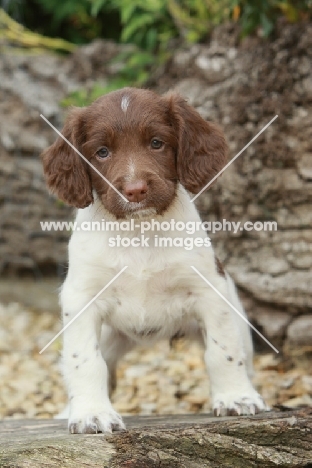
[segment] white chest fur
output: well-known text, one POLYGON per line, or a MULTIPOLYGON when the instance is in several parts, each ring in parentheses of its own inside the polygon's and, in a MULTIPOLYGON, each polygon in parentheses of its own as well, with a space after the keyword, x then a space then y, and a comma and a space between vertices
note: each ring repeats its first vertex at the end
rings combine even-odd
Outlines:
MULTIPOLYGON (((115 282, 103 292, 96 302, 101 319, 109 325, 134 339, 170 337, 181 330, 189 327, 194 317, 196 301, 203 300, 207 287, 191 268, 193 264, 206 275, 215 275, 215 263, 213 249, 204 245, 190 248, 170 246, 159 247, 155 246, 155 237, 190 239, 201 238, 207 240, 207 234, 201 229, 192 232, 184 230, 148 231, 144 235, 150 239, 149 246, 127 247, 110 247, 110 240, 118 235, 122 238, 140 237, 140 228, 133 231, 75 231, 69 245, 70 266, 67 280, 64 285, 62 296, 68 296, 75 287, 87 291, 91 300, 124 266, 128 267, 115 282)), ((162 222, 176 221, 199 223, 200 219, 197 211, 183 187, 179 187, 177 198, 170 209, 158 219, 162 222)), ((92 206, 78 212, 76 221, 80 226, 87 221, 113 220, 111 216, 98 201, 92 206)))

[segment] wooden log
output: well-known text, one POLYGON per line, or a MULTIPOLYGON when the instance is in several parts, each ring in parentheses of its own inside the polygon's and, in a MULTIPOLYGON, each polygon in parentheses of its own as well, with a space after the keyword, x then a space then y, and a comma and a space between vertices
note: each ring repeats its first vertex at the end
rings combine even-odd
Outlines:
POLYGON ((124 417, 128 430, 110 435, 69 435, 65 421, 55 420, 5 420, 0 423, 0 468, 83 468, 189 468, 232 467, 247 468, 251 467, 312 468, 312 407, 294 411, 266 413, 252 417, 232 417, 216 418, 209 415, 162 416, 148 417, 124 417))

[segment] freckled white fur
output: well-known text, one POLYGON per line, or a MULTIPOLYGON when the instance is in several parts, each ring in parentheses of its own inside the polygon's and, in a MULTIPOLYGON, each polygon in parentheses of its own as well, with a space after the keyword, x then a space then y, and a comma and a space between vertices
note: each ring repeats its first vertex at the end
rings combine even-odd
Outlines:
POLYGON ((121 100, 121 108, 124 113, 126 113, 127 110, 130 102, 130 100, 129 96, 123 96, 121 100))
MULTIPOLYGON (((190 268, 192 264, 238 309, 244 313, 232 281, 217 274, 213 247, 195 247, 191 250, 180 248, 121 248, 108 247, 108 239, 117 235, 129 237, 140 236, 139 232, 94 232, 74 231, 69 244, 69 270, 60 296, 63 313, 64 325, 78 313, 124 266, 129 266, 122 274, 64 333, 63 365, 70 401, 69 428, 75 426, 78 432, 82 432, 91 425, 94 417, 97 422, 97 430, 110 431, 112 427, 124 427, 121 419, 113 409, 108 396, 108 375, 113 371, 119 358, 137 344, 149 344, 161 339, 168 339, 181 331, 200 340, 206 348, 205 360, 210 377, 213 407, 218 415, 227 409, 237 409, 238 413, 253 414, 255 407, 266 410, 264 402, 252 386, 248 376, 252 371, 252 347, 249 329, 245 322, 190 268)), ((199 215, 186 190, 180 185, 176 199, 163 216, 154 215, 154 219, 161 221, 200 221, 199 215)), ((93 205, 78 211, 76 221, 115 220, 114 216, 107 212, 98 199, 93 205)), ((206 233, 201 230, 191 235, 184 232, 146 232, 146 236, 206 237, 206 233)))

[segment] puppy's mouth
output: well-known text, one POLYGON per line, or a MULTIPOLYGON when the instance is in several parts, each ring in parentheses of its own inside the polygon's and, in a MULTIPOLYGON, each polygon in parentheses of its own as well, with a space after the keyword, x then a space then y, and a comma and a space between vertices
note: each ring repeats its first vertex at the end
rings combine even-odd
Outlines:
POLYGON ((146 203, 146 200, 139 202, 129 202, 125 205, 124 210, 126 217, 137 218, 150 217, 148 216, 155 215, 157 212, 156 207, 150 206, 146 203))
POLYGON ((147 205, 146 200, 144 200, 140 202, 133 202, 129 201, 125 206, 126 207, 126 211, 136 212, 137 211, 145 210, 147 207, 147 205))

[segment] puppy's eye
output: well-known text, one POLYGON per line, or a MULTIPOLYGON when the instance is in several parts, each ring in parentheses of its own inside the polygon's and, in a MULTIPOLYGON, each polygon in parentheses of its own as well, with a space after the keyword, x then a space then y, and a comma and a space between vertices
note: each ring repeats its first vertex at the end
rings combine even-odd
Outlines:
POLYGON ((163 147, 164 146, 164 142, 156 138, 153 138, 151 141, 151 148, 154 149, 159 149, 163 147))
POLYGON ((107 147, 103 147, 101 148, 96 152, 97 156, 101 159, 104 159, 108 157, 109 155, 109 151, 107 147))

